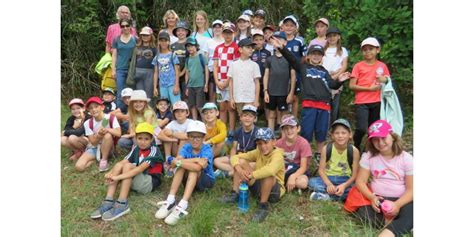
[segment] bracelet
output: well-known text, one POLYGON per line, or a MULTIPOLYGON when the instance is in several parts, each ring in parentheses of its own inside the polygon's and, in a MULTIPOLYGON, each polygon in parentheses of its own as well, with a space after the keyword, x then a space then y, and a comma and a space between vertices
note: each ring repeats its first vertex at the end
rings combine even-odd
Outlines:
POLYGON ((182 164, 182 160, 178 160, 177 162, 176 160, 176 168, 180 168, 182 164))

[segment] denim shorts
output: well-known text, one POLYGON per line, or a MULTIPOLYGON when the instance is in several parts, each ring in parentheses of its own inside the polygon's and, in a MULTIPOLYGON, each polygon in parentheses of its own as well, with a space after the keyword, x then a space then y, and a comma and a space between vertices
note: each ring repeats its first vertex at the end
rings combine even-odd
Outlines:
MULTIPOLYGON (((202 171, 201 170, 201 174, 197 182, 194 190, 198 191, 199 192, 204 191, 207 189, 208 189, 212 188, 215 182, 216 181, 212 179, 202 171)), ((183 178, 182 183, 184 187, 186 186, 187 178, 187 173, 186 173, 183 178)))
MULTIPOLYGON (((93 155, 93 157, 97 159, 97 153, 98 149, 99 148, 95 147, 90 146, 92 147, 87 147, 85 151, 87 153, 93 155)), ((99 161, 101 160, 96 160, 99 161)))
MULTIPOLYGON (((313 177, 309 179, 308 185, 309 189, 314 191, 317 192, 327 194, 327 189, 326 191, 327 186, 323 181, 321 177, 313 177)), ((327 176, 328 178, 334 186, 337 186, 347 181, 351 177, 347 176, 327 176)), ((347 197, 348 193, 352 186, 352 185, 345 189, 343 195, 341 196, 334 195, 330 195, 331 200, 335 200, 344 201, 347 197)))

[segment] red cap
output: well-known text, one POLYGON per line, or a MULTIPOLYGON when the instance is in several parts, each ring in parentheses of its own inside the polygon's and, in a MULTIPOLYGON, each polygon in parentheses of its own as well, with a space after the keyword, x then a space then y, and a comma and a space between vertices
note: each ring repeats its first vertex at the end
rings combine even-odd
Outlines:
POLYGON ((103 105, 103 103, 102 99, 96 96, 89 98, 86 103, 86 108, 90 107, 89 106, 89 104, 94 103, 96 103, 100 105, 103 105))

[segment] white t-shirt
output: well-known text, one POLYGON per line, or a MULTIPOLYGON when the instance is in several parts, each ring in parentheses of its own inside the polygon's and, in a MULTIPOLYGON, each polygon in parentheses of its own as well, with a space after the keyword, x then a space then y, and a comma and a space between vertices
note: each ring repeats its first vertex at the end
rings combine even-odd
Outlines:
POLYGON ((261 77, 260 70, 258 64, 250 59, 243 61, 239 58, 239 59, 235 61, 229 66, 229 70, 227 76, 232 78, 233 86, 233 97, 236 103, 251 103, 255 102, 255 89, 256 91, 254 80, 261 77))
MULTIPOLYGON (((88 136, 92 135, 98 132, 99 128, 102 127, 102 121, 105 119, 109 120, 110 118, 110 114, 104 114, 104 116, 102 120, 98 121, 96 121, 93 117, 91 118, 85 121, 83 127, 84 125, 85 131, 85 135, 88 136), (93 128, 91 131, 90 125, 89 127, 90 121, 92 118, 93 122, 93 128)), ((116 116, 112 122, 112 128, 116 128, 120 127, 116 116)), ((107 122, 107 125, 103 128, 110 128, 109 124, 111 123, 107 122)))
POLYGON ((348 57, 348 52, 346 48, 342 47, 342 55, 337 55, 337 49, 338 48, 335 47, 331 48, 327 48, 324 55, 322 60, 324 68, 330 73, 332 73, 342 67, 342 63, 344 59, 348 57))
POLYGON ((265 45, 265 49, 268 50, 271 54, 272 56, 274 53, 274 46, 269 43, 266 43, 265 45))
POLYGON ((203 52, 208 53, 209 57, 208 64, 209 71, 212 72, 213 70, 214 59, 213 61, 212 59, 213 55, 214 55, 214 51, 217 46, 225 42, 223 38, 219 39, 217 38, 213 38, 211 39, 206 41, 206 44, 201 49, 203 52))
POLYGON ((193 120, 191 119, 186 119, 186 121, 185 122, 180 124, 177 120, 174 120, 169 123, 164 127, 171 130, 174 132, 186 132, 186 131, 188 124, 193 120))

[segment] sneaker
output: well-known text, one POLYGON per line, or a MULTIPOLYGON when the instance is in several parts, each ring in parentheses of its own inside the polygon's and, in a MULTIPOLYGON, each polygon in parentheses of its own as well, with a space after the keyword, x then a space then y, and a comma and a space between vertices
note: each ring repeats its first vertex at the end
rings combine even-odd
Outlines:
POLYGON ((234 138, 234 134, 230 132, 229 131, 227 138, 225 140, 225 144, 230 145, 232 145, 234 138))
POLYGON ((217 178, 224 178, 229 177, 228 171, 223 171, 219 169, 218 169, 214 171, 214 177, 217 178))
POLYGON ((317 200, 328 201, 332 199, 330 197, 329 194, 316 192, 312 192, 310 196, 310 200, 316 201, 317 200))
POLYGON ((188 215, 188 211, 187 213, 184 209, 183 211, 180 206, 176 206, 171 213, 165 219, 165 223, 169 225, 176 225, 179 220, 180 219, 187 215, 188 215))
POLYGON ((226 203, 237 203, 238 201, 239 196, 237 192, 233 191, 229 194, 224 195, 221 199, 221 202, 226 203))
POLYGON ((104 200, 99 207, 90 214, 90 216, 93 220, 94 219, 102 217, 103 213, 104 213, 108 211, 113 208, 114 202, 113 200, 104 200))
POLYGON ((97 147, 96 154, 96 158, 97 160, 101 160, 101 144, 98 144, 97 147))
POLYGON ((113 208, 106 212, 102 214, 102 220, 107 221, 112 221, 130 212, 130 208, 129 207, 128 202, 120 202, 116 201, 113 207, 113 208))
POLYGON ((157 203, 158 206, 161 206, 159 210, 156 212, 155 217, 159 219, 163 219, 167 217, 172 211, 176 203, 174 202, 170 204, 166 201, 162 201, 157 203))
POLYGON ((253 216, 252 219, 253 222, 261 222, 265 220, 269 213, 269 211, 268 204, 259 203, 259 205, 258 209, 253 216))
POLYGON ((103 172, 108 170, 109 168, 108 161, 103 159, 101 161, 100 159, 99 166, 99 172, 103 172))

